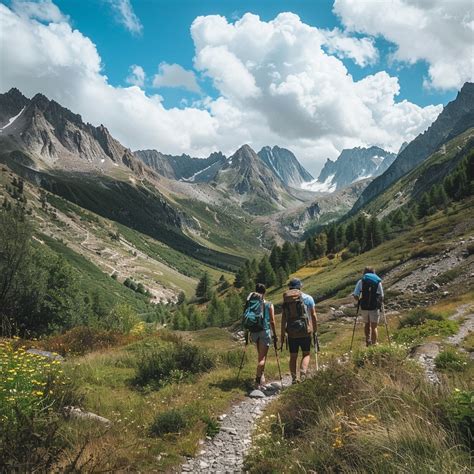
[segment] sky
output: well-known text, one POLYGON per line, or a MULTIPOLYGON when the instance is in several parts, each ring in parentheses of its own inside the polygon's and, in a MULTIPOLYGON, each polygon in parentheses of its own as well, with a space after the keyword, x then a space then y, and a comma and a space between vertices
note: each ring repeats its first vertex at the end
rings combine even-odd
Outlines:
POLYGON ((471 0, 261 0, 245 1, 223 0, 0 0, 0 93, 17 86, 28 97, 41 92, 77 113, 94 125, 104 124, 118 140, 133 150, 154 148, 165 153, 204 157, 217 149, 229 155, 246 142, 257 151, 264 145, 277 145, 291 149, 312 174, 317 174, 327 158, 335 159, 343 148, 376 145, 396 152, 404 141, 410 141, 429 126, 466 81, 474 81, 474 8, 471 0))

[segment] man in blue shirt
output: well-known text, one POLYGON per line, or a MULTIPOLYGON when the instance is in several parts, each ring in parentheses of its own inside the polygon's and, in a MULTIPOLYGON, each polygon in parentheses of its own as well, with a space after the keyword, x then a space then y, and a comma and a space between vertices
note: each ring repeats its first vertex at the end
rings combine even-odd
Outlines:
POLYGON ((300 347, 302 352, 302 357, 300 365, 300 381, 305 380, 310 360, 311 337, 313 332, 317 332, 317 320, 314 300, 310 295, 306 294, 301 291, 302 283, 299 279, 293 278, 289 283, 289 289, 284 295, 281 328, 281 348, 287 336, 290 355, 290 370, 293 383, 297 383, 297 360, 300 347))
POLYGON ((373 267, 365 267, 363 277, 357 283, 353 292, 353 296, 360 308, 362 317, 365 324, 366 346, 377 344, 378 332, 377 328, 380 317, 380 312, 383 302, 384 293, 381 278, 376 275, 373 267))

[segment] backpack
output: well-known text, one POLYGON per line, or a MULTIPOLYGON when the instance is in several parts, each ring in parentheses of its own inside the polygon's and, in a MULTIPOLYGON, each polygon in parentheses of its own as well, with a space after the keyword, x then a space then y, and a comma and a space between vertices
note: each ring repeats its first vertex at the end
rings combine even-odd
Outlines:
POLYGON ((263 297, 256 293, 252 293, 247 300, 243 313, 242 318, 242 324, 243 328, 251 332, 258 332, 264 329, 265 315, 265 306, 264 302, 263 297))
POLYGON ((312 333, 312 325, 308 316, 301 291, 297 289, 292 289, 285 292, 283 296, 283 312, 286 318, 286 332, 290 338, 306 337, 312 333))
POLYGON ((362 281, 362 289, 360 299, 360 308, 363 310, 375 310, 380 309, 381 305, 381 297, 377 293, 379 283, 382 281, 377 275, 368 273, 363 276, 362 281))

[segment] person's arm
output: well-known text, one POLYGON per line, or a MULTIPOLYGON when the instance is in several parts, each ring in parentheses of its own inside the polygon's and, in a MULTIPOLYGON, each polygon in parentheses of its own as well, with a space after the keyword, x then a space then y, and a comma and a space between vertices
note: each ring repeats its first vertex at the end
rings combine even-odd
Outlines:
POLYGON ((270 323, 272 334, 275 336, 277 336, 276 331, 275 320, 274 307, 272 303, 269 308, 270 319, 270 323))
POLYGON ((384 293, 382 285, 382 283, 379 283, 377 290, 377 305, 378 309, 382 309, 383 304, 384 300, 384 293))
POLYGON ((356 285, 354 291, 352 295, 356 303, 358 303, 362 289, 362 282, 363 281, 359 280, 356 285))
POLYGON ((317 316, 315 307, 314 305, 311 309, 311 316, 314 333, 317 333, 318 331, 318 327, 317 316))
POLYGON ((281 336, 280 340, 281 348, 283 348, 283 345, 285 341, 286 331, 286 316, 284 306, 282 308, 281 327, 281 336))

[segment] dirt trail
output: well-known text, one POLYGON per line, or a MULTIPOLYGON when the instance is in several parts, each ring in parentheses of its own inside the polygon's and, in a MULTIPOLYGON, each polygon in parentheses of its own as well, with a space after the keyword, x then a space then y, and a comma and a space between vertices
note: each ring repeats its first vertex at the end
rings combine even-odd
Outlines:
MULTIPOLYGON (((206 439, 198 456, 194 458, 189 458, 185 464, 181 466, 180 472, 205 473, 241 473, 243 469, 244 458, 251 444, 251 436, 254 429, 256 420, 262 415, 264 407, 279 396, 279 382, 267 384, 265 392, 267 396, 263 398, 246 398, 241 402, 233 406, 227 414, 220 417, 221 425, 219 433, 212 439, 206 439)), ((290 379, 286 377, 283 381, 283 386, 289 385, 290 379)))
POLYGON ((464 321, 460 324, 460 328, 457 334, 451 336, 446 339, 446 342, 455 346, 458 346, 459 350, 464 351, 464 349, 459 346, 468 335, 469 333, 474 331, 474 307, 469 304, 465 304, 458 307, 456 313, 448 319, 455 320, 464 319, 464 321))

